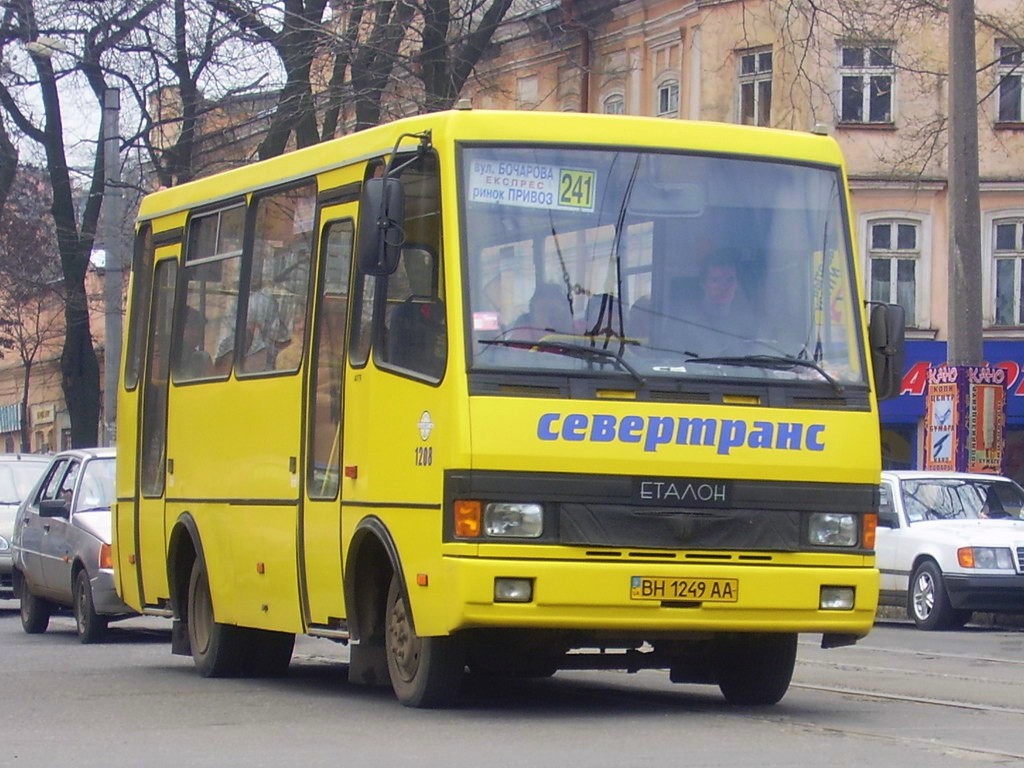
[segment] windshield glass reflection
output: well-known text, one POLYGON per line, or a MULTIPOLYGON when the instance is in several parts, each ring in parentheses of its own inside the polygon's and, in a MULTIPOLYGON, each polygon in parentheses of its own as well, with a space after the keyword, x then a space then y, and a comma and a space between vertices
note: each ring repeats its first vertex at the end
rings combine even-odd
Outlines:
POLYGON ((838 170, 745 159, 601 150, 472 147, 462 150, 462 190, 471 329, 470 361, 475 370, 581 371, 651 380, 660 377, 713 376, 811 382, 833 389, 866 383, 848 243, 844 227, 841 179, 838 170), (586 354, 583 348, 600 349, 607 354, 586 354))

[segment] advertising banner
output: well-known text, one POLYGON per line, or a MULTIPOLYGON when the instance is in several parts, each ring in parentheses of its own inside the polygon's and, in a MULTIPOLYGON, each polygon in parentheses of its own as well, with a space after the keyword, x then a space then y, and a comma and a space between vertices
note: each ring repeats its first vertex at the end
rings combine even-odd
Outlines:
POLYGON ((998 473, 1002 470, 1006 415, 1005 397, 1006 371, 1003 367, 937 365, 929 368, 925 412, 924 468, 928 470, 998 473))

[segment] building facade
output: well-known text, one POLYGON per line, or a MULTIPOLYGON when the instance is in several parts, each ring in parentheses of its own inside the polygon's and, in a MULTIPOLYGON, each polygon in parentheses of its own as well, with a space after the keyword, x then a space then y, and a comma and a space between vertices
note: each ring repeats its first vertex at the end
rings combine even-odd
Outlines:
MULTIPOLYGON (((21 427, 25 426, 28 440, 27 451, 39 453, 48 453, 71 447, 71 422, 63 391, 60 362, 64 341, 64 307, 55 290, 49 297, 41 302, 37 311, 23 316, 21 333, 33 348, 26 382, 26 363, 18 349, 6 350, 0 360, 0 450, 7 452, 23 451, 21 427)), ((89 303, 91 332, 99 364, 102 370, 104 355, 103 273, 90 266, 86 279, 86 290, 89 303)))
MULTIPOLYGON (((561 0, 521 14, 512 19, 477 75, 470 97, 474 107, 586 111, 740 123, 795 130, 825 129, 838 140, 847 159, 862 278, 870 299, 901 303, 907 311, 908 358, 902 395, 883 404, 883 458, 889 467, 921 467, 925 382, 928 366, 944 361, 948 336, 949 238, 950 208, 945 125, 948 114, 948 31, 944 18, 897 0, 864 3, 840 0, 811 4, 780 0, 561 0)), ((987 362, 1006 367, 1011 382, 1007 394, 1006 471, 1024 481, 1024 68, 1021 41, 1024 37, 1018 2, 977 0, 978 121, 980 178, 982 319, 987 362)))

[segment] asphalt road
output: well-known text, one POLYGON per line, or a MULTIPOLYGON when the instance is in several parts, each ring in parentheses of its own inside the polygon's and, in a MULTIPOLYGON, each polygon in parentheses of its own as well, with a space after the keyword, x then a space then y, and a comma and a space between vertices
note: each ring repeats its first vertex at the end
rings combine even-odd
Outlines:
POLYGON ((570 672, 545 680, 470 686, 461 707, 445 711, 408 710, 398 704, 387 689, 367 689, 348 685, 345 648, 321 639, 299 638, 288 678, 276 680, 203 680, 195 672, 190 659, 170 656, 168 623, 157 619, 135 619, 116 625, 109 643, 80 646, 70 616, 56 616, 45 636, 24 635, 14 601, 0 601, 0 645, 4 688, 0 702, 0 766, 248 766, 500 766, 618 768, 641 766, 786 766, 938 768, 971 765, 1024 766, 1024 630, 971 626, 960 632, 924 633, 903 622, 885 622, 856 647, 822 651, 815 636, 802 636, 794 683, 785 699, 776 707, 740 709, 727 705, 715 686, 671 685, 665 673, 570 672))

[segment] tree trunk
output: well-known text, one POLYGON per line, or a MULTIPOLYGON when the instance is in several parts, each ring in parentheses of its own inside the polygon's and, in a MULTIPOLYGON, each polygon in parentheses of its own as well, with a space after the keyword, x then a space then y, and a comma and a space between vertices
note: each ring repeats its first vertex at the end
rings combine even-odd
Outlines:
POLYGON ((32 365, 31 361, 24 361, 23 386, 23 393, 21 403, 20 436, 20 440, 21 444, 20 448, 21 452, 26 453, 31 452, 30 434, 29 425, 29 389, 32 365))

